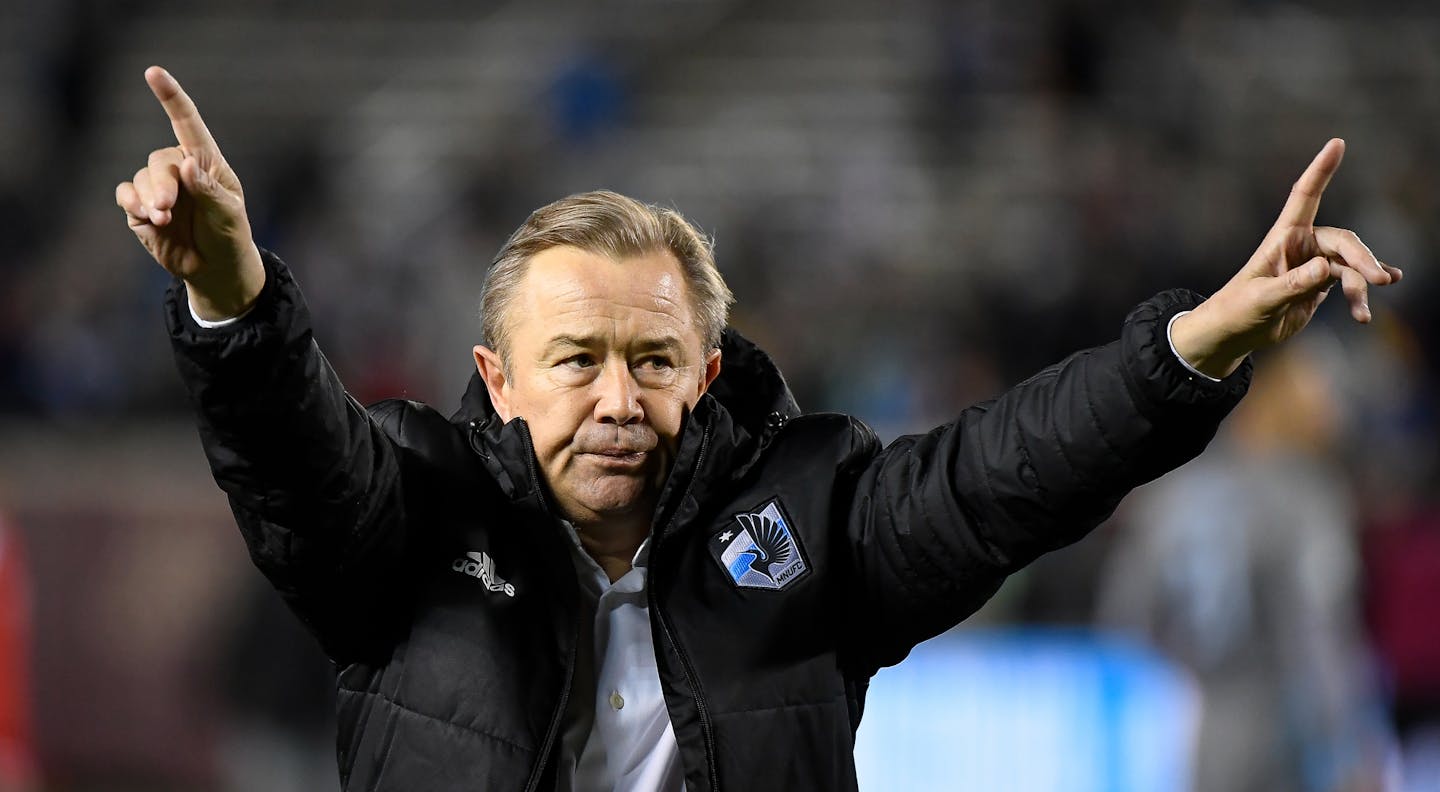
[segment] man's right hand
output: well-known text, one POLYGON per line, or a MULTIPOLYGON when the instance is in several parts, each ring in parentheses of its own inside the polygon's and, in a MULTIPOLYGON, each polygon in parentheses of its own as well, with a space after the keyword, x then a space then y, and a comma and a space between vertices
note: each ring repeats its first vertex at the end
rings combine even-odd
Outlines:
POLYGON ((247 219, 240 182, 221 154, 191 99, 168 72, 155 65, 145 71, 145 80, 168 115, 179 145, 155 150, 133 179, 116 186, 116 202, 126 213, 129 226, 141 243, 162 267, 185 281, 192 311, 203 320, 216 321, 240 315, 254 303, 264 285, 265 272, 247 219))

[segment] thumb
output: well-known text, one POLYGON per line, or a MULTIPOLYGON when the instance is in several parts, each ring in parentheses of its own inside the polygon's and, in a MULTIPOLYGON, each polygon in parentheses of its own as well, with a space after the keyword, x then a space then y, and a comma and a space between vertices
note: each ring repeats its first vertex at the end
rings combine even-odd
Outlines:
POLYGON ((1330 269, 1328 260, 1321 255, 1311 259, 1303 265, 1290 270, 1274 280, 1279 301, 1286 301, 1315 291, 1325 286, 1330 279, 1330 269))
POLYGON ((1324 257, 1314 257, 1304 264, 1275 277, 1264 277, 1259 280, 1256 295, 1263 311, 1269 312, 1292 303, 1308 294, 1312 294, 1325 287, 1329 280, 1329 263, 1324 257))

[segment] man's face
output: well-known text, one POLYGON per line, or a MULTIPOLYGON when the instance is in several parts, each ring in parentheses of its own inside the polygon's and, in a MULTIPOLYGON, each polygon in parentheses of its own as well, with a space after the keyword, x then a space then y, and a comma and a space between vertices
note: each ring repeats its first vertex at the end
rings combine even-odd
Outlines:
POLYGON ((655 253, 617 260, 571 247, 555 247, 533 256, 506 318, 509 348, 508 370, 494 351, 476 346, 476 361, 497 412, 506 421, 522 416, 528 424, 541 470, 561 511, 579 524, 621 519, 650 519, 660 488, 673 463, 684 411, 693 407, 719 371, 719 350, 702 350, 703 341, 679 264, 670 253, 655 253))

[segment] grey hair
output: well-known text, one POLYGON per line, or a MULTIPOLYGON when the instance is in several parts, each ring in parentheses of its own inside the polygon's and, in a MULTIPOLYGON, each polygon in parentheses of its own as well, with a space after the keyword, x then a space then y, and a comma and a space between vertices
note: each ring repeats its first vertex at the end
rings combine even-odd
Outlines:
POLYGON ((482 342, 497 352, 508 365, 508 314, 532 256, 553 247, 568 246, 617 259, 657 252, 670 252, 679 263, 706 350, 718 347, 734 298, 715 266, 712 241, 675 210, 641 202, 611 191, 594 191, 568 196, 535 210, 504 244, 492 263, 481 293, 482 342))

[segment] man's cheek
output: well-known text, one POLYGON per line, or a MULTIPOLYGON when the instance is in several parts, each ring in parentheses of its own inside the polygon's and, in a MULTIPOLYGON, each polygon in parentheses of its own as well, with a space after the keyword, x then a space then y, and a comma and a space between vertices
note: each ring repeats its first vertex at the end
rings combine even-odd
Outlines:
POLYGON ((649 421, 656 431, 664 437, 670 438, 678 433, 682 414, 692 406, 688 401, 682 398, 680 393, 672 391, 667 391, 657 396, 647 410, 649 421))
POLYGON ((536 457, 540 464, 542 469, 553 475, 571 465, 573 461, 573 453, 571 447, 571 436, 552 433, 547 433, 542 426, 539 432, 532 427, 532 442, 536 457))

